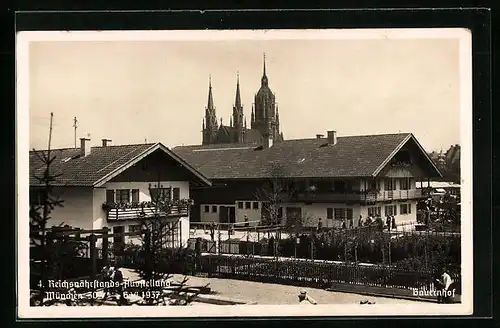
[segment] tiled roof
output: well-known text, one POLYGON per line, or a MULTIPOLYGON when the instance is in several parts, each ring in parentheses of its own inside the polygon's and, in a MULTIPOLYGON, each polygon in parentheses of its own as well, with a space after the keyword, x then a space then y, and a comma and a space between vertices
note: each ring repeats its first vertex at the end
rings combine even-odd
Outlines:
MULTIPOLYGON (((99 147, 91 147, 91 152, 86 156, 80 158, 80 148, 75 148, 57 149, 51 150, 51 157, 56 157, 51 166, 51 174, 56 175, 60 175, 52 185, 57 186, 91 186, 122 168, 149 152, 160 148, 175 157, 178 157, 161 144, 157 143, 125 145, 99 147)), ((30 175, 30 186, 36 186, 41 184, 37 178, 43 176, 45 169, 44 165, 39 156, 47 152, 46 150, 36 151, 30 151, 29 157, 30 175)), ((183 162, 183 160, 175 158, 190 170, 195 171, 191 166, 183 162)), ((193 173, 200 175, 201 180, 207 180, 198 172, 193 173)))
POLYGON ((336 145, 327 145, 327 138, 287 140, 276 143, 268 149, 255 150, 254 145, 215 145, 219 147, 193 146, 184 146, 176 147, 172 150, 210 179, 230 179, 263 178, 274 176, 272 172, 278 168, 282 171, 282 176, 307 178, 318 177, 364 177, 373 176, 377 170, 403 142, 413 136, 407 133, 392 134, 338 137, 336 145))
MULTIPOLYGON (((137 144, 135 145, 129 145, 98 147, 91 147, 91 153, 84 157, 80 157, 80 148, 75 148, 57 149, 51 150, 51 155, 56 157, 51 166, 51 174, 61 174, 54 185, 91 186, 97 181, 134 158, 155 144, 137 144)), ((30 185, 35 185, 40 184, 35 177, 39 177, 43 175, 45 169, 37 154, 46 153, 46 151, 30 151, 29 162, 30 160, 30 185)))

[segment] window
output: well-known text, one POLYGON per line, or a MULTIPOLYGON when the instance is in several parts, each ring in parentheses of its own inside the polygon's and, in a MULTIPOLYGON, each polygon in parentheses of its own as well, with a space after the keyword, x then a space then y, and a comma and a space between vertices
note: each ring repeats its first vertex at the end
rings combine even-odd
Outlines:
POLYGON ((385 206, 385 216, 390 216, 397 215, 397 206, 395 205, 388 205, 390 206, 385 206))
POLYGON ((253 202, 253 209, 259 209, 259 203, 257 202, 253 202))
POLYGON ((111 203, 115 201, 115 190, 106 190, 106 201, 107 203, 111 203))
POLYGON ((212 213, 217 213, 217 206, 212 206, 212 213))
POLYGON ((173 188, 173 194, 172 196, 173 200, 180 200, 180 188, 173 188))
POLYGON ((138 203, 139 201, 139 189, 132 189, 132 202, 134 203, 138 203))
MULTIPOLYGON (((334 219, 337 220, 352 219, 353 217, 353 212, 352 208, 335 208, 334 211, 334 219)), ((327 210, 327 219, 328 217, 328 208, 327 210)))
POLYGON ((121 203, 129 203, 130 201, 130 190, 128 189, 120 189, 116 190, 116 202, 121 203))
POLYGON ((207 205, 205 205, 204 208, 204 212, 207 213, 209 212, 210 207, 207 205))
POLYGON ((410 214, 411 212, 411 204, 400 204, 400 214, 410 214))
POLYGON ((139 233, 141 230, 141 225, 139 224, 135 225, 129 225, 129 232, 134 233, 139 233))
POLYGON ((326 211, 327 209, 327 213, 326 215, 327 219, 333 219, 333 208, 327 208, 326 211))
POLYGON ((409 188, 409 178, 401 178, 400 181, 400 189, 403 190, 408 190, 409 188))
POLYGON ((243 202, 239 201, 241 202, 238 202, 238 207, 239 209, 243 209, 243 202))
POLYGON ((337 220, 343 220, 343 219, 345 215, 345 209, 343 208, 335 208, 334 211, 334 219, 337 220))
POLYGON ((385 190, 389 191, 397 189, 395 187, 394 179, 385 179, 385 190))
POLYGON ((171 198, 171 188, 152 188, 150 189, 151 197, 152 201, 165 200, 170 200, 171 198))
POLYGON ((369 207, 368 210, 368 215, 374 217, 382 216, 381 215, 381 207, 369 207))
POLYGON ((251 202, 245 202, 245 209, 250 209, 251 207, 251 202))
POLYGON ((167 223, 167 225, 165 228, 164 241, 164 245, 167 247, 175 247, 179 246, 179 242, 180 228, 179 226, 181 221, 179 221, 175 222, 167 223))

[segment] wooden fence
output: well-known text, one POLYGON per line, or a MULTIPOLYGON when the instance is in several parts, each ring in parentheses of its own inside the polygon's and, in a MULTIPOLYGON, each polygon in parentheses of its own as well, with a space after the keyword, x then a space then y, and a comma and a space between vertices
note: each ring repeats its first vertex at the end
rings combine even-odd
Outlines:
MULTIPOLYGON (((212 276, 233 279, 239 279, 262 282, 286 284, 319 288, 328 288, 334 283, 371 286, 390 288, 429 290, 434 290, 434 276, 432 272, 426 271, 407 271, 384 265, 355 264, 337 263, 322 261, 302 260, 294 259, 235 256, 204 254, 202 258, 202 270, 212 276)), ((461 293, 461 278, 459 273, 451 273, 457 295, 461 293)))

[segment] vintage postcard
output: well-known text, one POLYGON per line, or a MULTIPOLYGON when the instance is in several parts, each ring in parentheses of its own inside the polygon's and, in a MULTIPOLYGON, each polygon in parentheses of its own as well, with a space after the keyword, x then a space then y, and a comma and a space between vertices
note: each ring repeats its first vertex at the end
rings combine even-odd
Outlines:
POLYGON ((17 35, 17 194, 18 314, 20 318, 188 317, 463 315, 472 313, 472 58, 471 33, 465 29, 328 29, 318 30, 85 31, 21 32, 17 35))

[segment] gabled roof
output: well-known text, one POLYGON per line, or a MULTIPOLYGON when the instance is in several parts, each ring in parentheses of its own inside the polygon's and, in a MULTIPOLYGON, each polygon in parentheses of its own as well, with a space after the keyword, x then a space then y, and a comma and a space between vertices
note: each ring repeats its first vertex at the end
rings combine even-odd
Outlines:
MULTIPOLYGON (((123 145, 114 146, 92 147, 90 154, 84 157, 80 157, 80 148, 55 149, 51 150, 51 157, 56 157, 51 166, 51 174, 60 174, 52 185, 57 186, 89 186, 99 187, 153 152, 158 150, 162 151, 172 158, 193 174, 197 180, 207 185, 211 185, 210 181, 202 174, 176 154, 160 143, 151 143, 147 144, 123 145)), ((29 157, 30 175, 30 186, 39 186, 41 182, 35 177, 40 177, 44 175, 45 167, 39 156, 48 151, 44 150, 37 151, 30 151, 29 157)))
POLYGON ((277 167, 281 169, 283 177, 306 178, 363 177, 373 177, 377 175, 397 152, 411 139, 417 144, 429 168, 431 176, 439 177, 440 173, 411 133, 400 133, 398 134, 388 134, 338 137, 336 145, 328 145, 326 138, 286 140, 278 143, 267 149, 256 150, 255 144, 245 145, 212 145, 212 147, 200 146, 184 146, 176 147, 172 150, 211 179, 241 179, 264 178, 272 177, 277 167))

